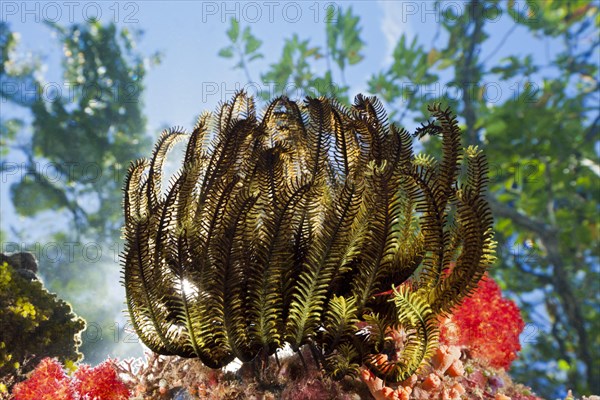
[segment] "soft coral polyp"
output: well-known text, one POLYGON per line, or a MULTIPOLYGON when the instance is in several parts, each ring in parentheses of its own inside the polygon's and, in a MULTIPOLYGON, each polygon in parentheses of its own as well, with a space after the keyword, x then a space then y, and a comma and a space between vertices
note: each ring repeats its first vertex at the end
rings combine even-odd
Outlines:
POLYGON ((455 310, 449 320, 441 326, 440 342, 468 347, 471 352, 471 356, 488 362, 492 367, 508 369, 520 349, 519 336, 524 328, 524 322, 519 309, 514 302, 502 297, 501 289, 495 281, 486 274, 480 282, 473 296, 465 299, 460 307, 455 310))

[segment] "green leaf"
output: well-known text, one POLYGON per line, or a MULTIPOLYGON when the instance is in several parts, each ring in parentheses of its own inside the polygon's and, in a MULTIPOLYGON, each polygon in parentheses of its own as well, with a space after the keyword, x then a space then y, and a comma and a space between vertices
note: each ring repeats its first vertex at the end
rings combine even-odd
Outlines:
POLYGON ((564 371, 566 372, 570 370, 571 367, 567 361, 563 359, 559 359, 557 363, 559 370, 564 371))
POLYGON ((443 70, 448 68, 455 64, 456 61, 454 59, 448 58, 444 58, 438 65, 437 69, 439 70, 443 70))
POLYGON ((218 54, 220 57, 227 58, 232 58, 234 55, 233 50, 234 49, 230 46, 221 49, 218 54))
POLYGON ((256 53, 252 55, 248 58, 248 61, 252 61, 256 59, 264 58, 264 55, 259 53, 256 53))
POLYGON ((239 22, 234 18, 231 19, 231 24, 230 28, 227 32, 227 34, 229 38, 232 42, 236 42, 239 36, 239 22))
POLYGON ((253 53, 261 47, 262 41, 258 39, 251 35, 249 35, 246 42, 245 49, 246 54, 249 54, 253 53))

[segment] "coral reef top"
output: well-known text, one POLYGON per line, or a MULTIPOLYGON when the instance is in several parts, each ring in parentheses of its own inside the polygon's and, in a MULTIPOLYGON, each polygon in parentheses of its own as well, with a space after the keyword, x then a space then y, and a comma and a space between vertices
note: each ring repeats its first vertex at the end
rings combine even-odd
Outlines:
POLYGON ((298 103, 282 97, 273 100, 258 117, 253 100, 241 91, 214 113, 203 113, 190 135, 178 128, 162 133, 150 160, 139 160, 130 166, 124 189, 125 236, 127 245, 122 257, 124 282, 131 321, 142 341, 155 353, 199 358, 207 367, 218 368, 234 360, 262 363, 287 344, 295 351, 306 345, 324 370, 337 379, 356 372, 364 364, 377 376, 388 381, 403 381, 425 364, 437 346, 439 316, 449 314, 475 287, 493 260, 492 218, 485 197, 487 166, 483 154, 476 147, 462 148, 456 119, 449 110, 435 104, 428 109, 434 119, 422 125, 413 135, 421 139, 424 135, 441 136, 441 159, 413 152, 411 134, 388 121, 385 110, 377 99, 358 95, 350 108, 328 98, 310 98, 298 103), (188 140, 181 169, 170 180, 166 193, 161 190, 165 157, 174 142, 188 140), (401 326, 408 335, 399 353, 390 332, 401 326))

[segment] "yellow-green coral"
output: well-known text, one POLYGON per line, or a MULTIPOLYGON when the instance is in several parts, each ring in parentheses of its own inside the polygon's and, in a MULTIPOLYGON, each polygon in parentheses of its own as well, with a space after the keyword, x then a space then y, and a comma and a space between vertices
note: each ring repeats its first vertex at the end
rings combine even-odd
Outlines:
POLYGON ((5 262, 1 264, 0 265, 0 291, 5 292, 8 288, 8 286, 12 280, 11 275, 8 264, 5 262))
POLYGON ((4 377, 3 381, 19 372, 24 373, 31 369, 44 357, 56 357, 63 362, 74 362, 82 359, 82 354, 77 350, 81 342, 80 333, 85 327, 85 322, 73 313, 70 305, 45 289, 42 283, 37 280, 29 280, 22 277, 14 267, 5 262, 0 265, 0 324, 3 330, 0 345, 0 375, 4 377))
MULTIPOLYGON (((18 315, 22 316, 23 318, 30 319, 35 321, 36 313, 35 307, 29 302, 27 297, 21 297, 17 298, 15 306, 9 306, 9 310, 18 315)), ((37 323, 34 325, 37 326, 37 323)))

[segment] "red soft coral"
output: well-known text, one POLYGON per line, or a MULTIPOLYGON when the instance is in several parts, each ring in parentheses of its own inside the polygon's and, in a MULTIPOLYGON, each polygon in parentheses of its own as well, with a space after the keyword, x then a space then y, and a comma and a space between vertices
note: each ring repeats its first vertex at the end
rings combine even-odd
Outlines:
POLYGON ((108 360, 94 368, 87 365, 81 365, 72 378, 67 375, 59 362, 54 359, 47 358, 42 360, 27 380, 16 385, 13 390, 13 400, 77 400, 81 399, 90 400, 125 400, 129 398, 130 393, 127 387, 119 378, 112 361, 108 360))
POLYGON ((473 357, 488 361, 490 365, 494 367, 508 369, 520 349, 519 336, 525 326, 518 307, 513 301, 503 298, 500 288, 496 282, 486 274, 479 283, 478 288, 472 297, 466 299, 452 314, 451 320, 443 324, 440 333, 440 339, 442 343, 454 344, 468 347, 473 357))
POLYGON ((120 380, 113 366, 112 361, 108 360, 93 368, 87 365, 81 365, 75 374, 73 383, 76 390, 83 398, 94 400, 123 400, 128 399, 130 394, 128 389, 124 383, 120 380))
POLYGON ((74 400, 78 398, 74 389, 70 384, 70 380, 63 369, 61 365, 57 360, 49 358, 44 358, 38 365, 29 378, 25 381, 17 384, 13 389, 13 396, 14 400, 74 400))

